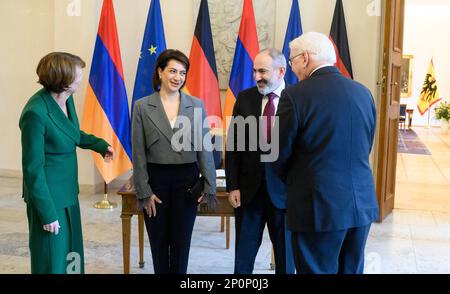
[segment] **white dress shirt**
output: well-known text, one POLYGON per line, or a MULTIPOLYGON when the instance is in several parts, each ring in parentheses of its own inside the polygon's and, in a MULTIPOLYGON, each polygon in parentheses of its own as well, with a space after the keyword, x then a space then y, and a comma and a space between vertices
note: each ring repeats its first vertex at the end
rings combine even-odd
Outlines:
MULTIPOLYGON (((278 105, 281 94, 281 93, 285 88, 285 84, 284 80, 283 80, 279 87, 273 91, 274 95, 275 93, 276 95, 273 100, 275 108, 275 112, 274 112, 276 115, 277 111, 278 105)), ((266 94, 263 98, 262 103, 261 117, 262 115, 263 117, 264 109, 265 107, 268 102, 268 98, 266 94)))

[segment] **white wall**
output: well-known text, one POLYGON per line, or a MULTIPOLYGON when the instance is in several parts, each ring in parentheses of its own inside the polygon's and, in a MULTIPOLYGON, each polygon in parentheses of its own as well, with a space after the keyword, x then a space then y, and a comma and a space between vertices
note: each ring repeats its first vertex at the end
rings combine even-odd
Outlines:
MULTIPOLYGON (((27 100, 39 87, 36 83, 35 67, 40 58, 48 52, 56 50, 64 50, 80 55, 87 63, 84 82, 75 98, 79 119, 82 115, 84 93, 86 89, 102 1, 98 0, 1 0, 0 5, 0 35, 2 42, 0 49, 0 99, 2 103, 0 119, 1 138, 8 138, 1 147, 0 158, 0 169, 20 170, 20 134, 17 125, 20 112, 27 100), (66 9, 68 4, 81 3, 79 16, 68 16, 66 9)), ((380 17, 368 15, 366 9, 373 0, 343 0, 344 4, 353 68, 355 79, 363 83, 376 95, 376 86, 380 37, 380 17)), ((132 96, 136 69, 145 23, 150 2, 146 0, 114 0, 114 4, 128 98, 132 96)), ((161 0, 167 47, 179 49, 189 55, 195 23, 195 0, 161 0)), ((328 35, 335 4, 333 0, 299 0, 304 31, 318 31, 328 35)), ((277 0, 276 11, 275 46, 281 49, 289 16, 291 0, 277 0)), ((101 182, 88 151, 81 150, 79 154, 79 174, 80 184, 92 184, 101 182)))
MULTIPOLYGON (((414 109, 413 120, 413 125, 423 126, 428 124, 428 114, 421 116, 417 108, 417 103, 429 64, 432 57, 433 59, 440 96, 450 101, 450 41, 449 37, 450 19, 450 1, 446 0, 406 0, 405 17, 404 54, 414 55, 412 87, 412 94, 410 98, 402 98, 400 102, 408 104, 408 108, 414 109)), ((439 125, 439 122, 434 119, 434 110, 431 111, 431 125, 439 125)))
POLYGON ((0 6, 0 36, 1 42, 0 51, 0 137, 2 141, 0 156, 0 169, 19 170, 21 162, 20 134, 18 124, 20 113, 26 101, 39 88, 35 71, 36 66, 41 57, 53 49, 54 45, 53 26, 53 0, 44 0, 40 1, 28 0, 17 1, 13 0, 2 0, 0 6))
MULTIPOLYGON (((354 79, 362 83, 370 89, 375 96, 377 89, 376 85, 378 69, 380 44, 380 36, 381 16, 370 16, 367 12, 367 7, 374 1, 370 0, 343 0, 344 9, 352 63, 354 79)), ((303 32, 316 31, 329 35, 333 15, 335 7, 335 1, 329 0, 299 0, 300 11, 302 22, 303 32)), ((277 5, 275 42, 275 46, 282 48, 289 16, 291 4, 292 0, 277 0, 277 5)))

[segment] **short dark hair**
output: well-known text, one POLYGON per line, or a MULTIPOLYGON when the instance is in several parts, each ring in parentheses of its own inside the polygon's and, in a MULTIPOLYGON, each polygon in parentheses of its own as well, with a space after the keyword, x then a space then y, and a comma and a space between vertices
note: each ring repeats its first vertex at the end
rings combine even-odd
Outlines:
MULTIPOLYGON (((186 75, 189 69, 190 63, 188 57, 180 51, 175 49, 166 49, 159 55, 156 61, 155 67, 152 80, 152 83, 154 91, 160 91, 161 82, 159 78, 158 69, 164 70, 167 66, 170 60, 175 60, 181 63, 185 66, 186 70, 186 75)), ((185 86, 186 80, 185 81, 181 88, 185 86)))
POLYGON ((58 94, 67 90, 74 81, 76 76, 76 67, 84 68, 86 64, 80 57, 66 52, 52 52, 43 57, 39 62, 36 71, 39 78, 38 82, 47 90, 58 94))

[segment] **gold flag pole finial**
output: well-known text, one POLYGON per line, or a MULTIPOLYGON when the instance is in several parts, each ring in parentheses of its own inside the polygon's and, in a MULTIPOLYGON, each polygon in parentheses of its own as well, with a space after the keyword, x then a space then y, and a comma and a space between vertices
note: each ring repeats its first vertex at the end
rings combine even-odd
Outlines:
POLYGON ((108 186, 105 181, 104 184, 104 195, 103 200, 100 201, 95 203, 94 206, 95 208, 100 209, 113 209, 117 207, 117 203, 109 201, 108 198, 108 186))

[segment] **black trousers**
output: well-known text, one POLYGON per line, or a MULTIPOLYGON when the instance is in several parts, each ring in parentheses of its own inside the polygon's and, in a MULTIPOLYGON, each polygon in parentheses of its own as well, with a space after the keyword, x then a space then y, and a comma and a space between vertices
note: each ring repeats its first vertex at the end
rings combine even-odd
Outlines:
POLYGON ((191 238, 197 210, 197 204, 187 194, 187 189, 195 183, 199 176, 199 171, 196 163, 182 164, 178 165, 158 164, 148 164, 149 183, 155 195, 163 202, 160 204, 156 203, 156 216, 150 218, 144 210, 144 217, 150 243, 153 261, 154 271, 157 274, 185 274, 187 270, 191 238))
POLYGON ((267 190, 266 182, 263 182, 252 201, 235 209, 235 227, 236 233, 234 274, 252 274, 257 253, 262 242, 264 228, 267 223, 269 235, 273 245, 275 261, 275 274, 286 274, 286 249, 285 226, 285 210, 276 208, 273 204, 267 190))

